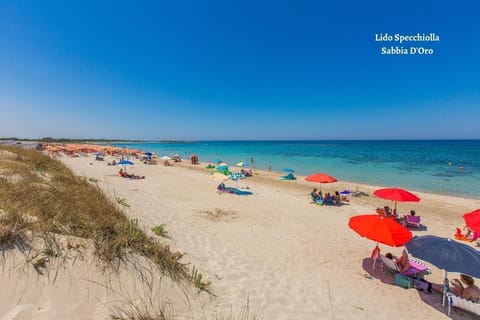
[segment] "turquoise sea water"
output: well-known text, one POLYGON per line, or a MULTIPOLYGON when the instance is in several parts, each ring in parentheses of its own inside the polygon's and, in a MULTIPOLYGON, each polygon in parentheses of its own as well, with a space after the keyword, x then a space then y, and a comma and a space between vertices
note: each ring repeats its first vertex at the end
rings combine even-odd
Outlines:
POLYGON ((124 143, 115 145, 139 149, 156 153, 161 156, 177 153, 186 158, 193 153, 199 155, 201 161, 213 162, 219 158, 230 165, 243 161, 250 164, 250 157, 254 158, 256 169, 267 169, 271 166, 272 171, 280 171, 284 168, 293 168, 297 174, 306 175, 317 172, 324 172, 334 176, 339 180, 394 187, 400 187, 412 190, 463 196, 473 198, 480 198, 480 140, 459 140, 413 141, 406 141, 208 141, 165 143, 124 143))

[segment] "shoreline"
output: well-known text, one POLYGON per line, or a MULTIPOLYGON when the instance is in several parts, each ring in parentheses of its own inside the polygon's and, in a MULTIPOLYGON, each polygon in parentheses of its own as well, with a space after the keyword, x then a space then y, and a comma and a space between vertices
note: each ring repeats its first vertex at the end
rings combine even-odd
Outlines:
MULTIPOLYGON (((332 184, 317 184, 304 180, 306 176, 304 175, 295 175, 298 179, 291 181, 285 181, 285 183, 290 183, 311 186, 311 189, 320 187, 327 188, 331 185, 339 185, 339 192, 343 189, 350 189, 351 192, 356 190, 350 186, 358 187, 360 189, 372 190, 371 193, 377 189, 384 188, 397 187, 399 186, 384 186, 352 181, 340 180, 332 184)), ((466 200, 471 200, 480 201, 480 197, 458 195, 454 194, 445 194, 412 189, 408 189, 410 192, 421 195, 428 196, 428 195, 445 197, 456 198, 466 200)), ((255 172, 260 174, 263 177, 268 177, 273 180, 278 180, 280 176, 286 175, 286 173, 277 171, 270 171, 262 169, 255 169, 255 172)), ((204 167, 213 163, 209 162, 199 161, 199 165, 192 165, 189 161, 182 158, 182 162, 176 163, 183 167, 188 166, 192 166, 192 168, 197 168, 200 170, 210 171, 204 167)), ((242 169, 236 166, 229 166, 229 168, 235 168, 234 172, 242 169)), ((163 165, 160 162, 159 165, 163 165)), ((383 199, 377 198, 379 200, 383 199)))
MULTIPOLYGON (((386 162, 386 166, 378 172, 380 178, 371 179, 372 175, 376 174, 368 164, 359 168, 357 167, 340 166, 341 172, 346 172, 349 170, 357 170, 365 173, 358 175, 349 175, 370 180, 379 180, 379 182, 350 179, 341 181, 353 185, 360 185, 378 187, 398 187, 410 190, 410 191, 440 195, 451 196, 467 199, 480 200, 480 194, 476 194, 475 184, 475 174, 469 173, 464 176, 456 174, 448 168, 442 170, 446 170, 445 174, 453 174, 450 179, 445 179, 446 182, 436 181, 441 178, 430 177, 436 175, 435 172, 421 176, 412 175, 405 179, 401 179, 402 173, 388 167, 388 162, 386 162), (390 181, 396 181, 398 178, 401 183, 397 184, 387 183, 390 181), (415 180, 422 181, 428 181, 425 183, 416 183, 415 180)), ((114 146, 98 145, 90 145, 100 151, 104 149, 109 151, 115 149, 120 153, 128 151, 130 153, 135 152, 139 155, 150 148, 142 144, 162 144, 166 145, 171 144, 196 144, 210 141, 189 141, 147 142, 139 143, 135 141, 130 141, 123 143, 113 143, 114 146)), ((183 157, 187 158, 189 154, 197 153, 202 160, 205 157, 215 158, 213 155, 207 156, 201 152, 189 151, 187 148, 179 146, 179 150, 157 149, 154 146, 152 151, 156 151, 158 156, 171 152, 179 154, 183 157)), ((282 164, 273 156, 273 160, 263 159, 260 161, 263 165, 260 166, 262 171, 267 172, 266 164, 270 161, 275 165, 278 171, 282 164)), ((312 166, 304 163, 299 166, 304 169, 299 171, 306 175, 312 173, 316 170, 305 170, 312 166)), ((379 141, 396 141, 400 142, 409 140, 365 140, 366 142, 379 141)), ((447 141, 449 140, 411 140, 412 141, 447 141)), ((337 140, 311 140, 317 142, 328 141, 333 142, 337 140)), ((253 142, 272 142, 268 141, 258 140, 253 142)), ((356 140, 339 140, 341 142, 356 140)), ((282 142, 287 140, 272 141, 275 142, 282 142)), ((332 163, 325 165, 330 168, 332 163)), ((339 171, 337 170, 337 175, 333 174, 338 178, 339 171)), ((480 141, 475 139, 470 139, 473 141, 480 141)), ((228 153, 222 156, 228 157, 228 153)), ((205 164, 209 162, 205 161, 201 162, 205 164)), ((294 141, 305 141, 303 140, 291 140, 294 141)), ((245 158, 245 155, 238 158, 245 158)), ((236 141, 242 143, 246 141, 236 141)), ((327 168, 327 173, 331 173, 327 168)), ((460 167, 463 172, 463 166, 460 167)), ((443 174, 441 171, 437 174, 443 174)), ((289 166, 287 163, 283 165, 289 166)), ((236 168, 234 165, 230 167, 236 168)), ((279 174, 284 174, 280 171, 279 174)), ((233 161, 226 162, 233 163, 233 161)), ((298 160, 302 159, 301 156, 298 160)))

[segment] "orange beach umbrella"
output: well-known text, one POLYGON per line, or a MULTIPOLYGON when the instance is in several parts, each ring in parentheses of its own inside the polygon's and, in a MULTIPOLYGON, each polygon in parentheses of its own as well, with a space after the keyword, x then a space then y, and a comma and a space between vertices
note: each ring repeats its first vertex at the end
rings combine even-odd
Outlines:
POLYGON ((316 173, 311 175, 310 175, 305 178, 306 181, 322 183, 330 183, 337 182, 337 179, 325 173, 316 173))
POLYGON ((359 234, 361 236, 386 245, 396 247, 401 246, 408 242, 412 237, 412 232, 393 219, 375 214, 368 214, 364 215, 352 216, 349 221, 349 227, 359 234))
POLYGON ((410 192, 406 190, 398 188, 382 188, 384 189, 379 189, 374 191, 373 194, 378 197, 384 199, 391 200, 395 202, 395 211, 397 207, 397 201, 404 202, 418 202, 421 200, 417 196, 410 192))

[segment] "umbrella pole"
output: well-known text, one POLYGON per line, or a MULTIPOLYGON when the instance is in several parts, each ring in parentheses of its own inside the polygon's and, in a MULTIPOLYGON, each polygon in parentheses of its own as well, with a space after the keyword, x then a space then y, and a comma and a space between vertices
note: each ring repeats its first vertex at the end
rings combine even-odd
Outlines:
POLYGON ((448 275, 447 271, 445 269, 445 275, 443 288, 442 293, 442 301, 441 299, 442 306, 445 306, 445 301, 446 295, 449 291, 450 293, 450 288, 449 284, 448 275))
POLYGON ((377 262, 380 252, 380 250, 378 246, 379 243, 377 242, 376 246, 373 251, 372 253, 373 265, 372 269, 374 270, 375 268, 376 260, 377 262), (378 252, 377 251, 378 248, 378 252), (378 254, 378 257, 377 255, 378 254))

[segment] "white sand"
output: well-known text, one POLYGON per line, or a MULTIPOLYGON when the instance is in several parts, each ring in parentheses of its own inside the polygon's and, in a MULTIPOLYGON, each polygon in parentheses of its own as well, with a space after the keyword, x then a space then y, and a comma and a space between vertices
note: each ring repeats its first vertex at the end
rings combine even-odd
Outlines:
MULTIPOLYGON (((105 162, 94 161, 92 157, 68 158, 59 158, 79 175, 96 178, 100 187, 111 197, 118 196, 126 199, 130 207, 126 210, 129 216, 138 218, 147 230, 156 225, 164 224, 172 240, 167 240, 174 249, 185 253, 184 261, 196 266, 212 283, 211 288, 217 298, 204 293, 182 305, 177 298, 173 298, 177 315, 189 314, 199 319, 215 319, 216 314, 240 309, 249 300, 250 306, 263 319, 446 319, 446 309, 441 307, 439 294, 427 295, 412 289, 406 290, 393 285, 393 276, 379 267, 372 271, 370 255, 375 243, 359 236, 348 227, 348 219, 353 215, 373 213, 377 206, 392 205, 389 201, 370 196, 352 197, 350 204, 337 207, 312 205, 307 194, 316 186, 300 177, 295 181, 278 181, 278 174, 265 172, 238 182, 238 187, 249 187, 254 194, 250 196, 240 196, 216 193, 218 182, 211 179, 203 164, 194 166, 184 162, 173 167, 138 164, 126 170, 148 177, 143 180, 132 180, 121 178, 117 175, 118 168, 105 165, 113 158, 107 157, 105 162), (212 218, 208 211, 213 212, 218 209, 227 212, 222 216, 212 218), (364 276, 372 273, 373 280, 364 276)), ((50 288, 44 279, 31 279, 31 287, 43 297, 38 299, 23 297, 20 304, 16 302, 20 294, 16 291, 6 302, 5 288, 15 287, 12 275, 3 272, 0 299, 0 319, 47 319, 57 317, 68 319, 92 319, 109 313, 104 310, 105 290, 91 288, 86 293, 85 284, 75 282, 72 287, 66 276, 50 288), (43 311, 49 303, 64 306, 58 313, 43 311), (30 308, 25 317, 19 317, 21 308, 30 308), (84 316, 78 318, 74 312, 78 308, 84 316)), ((432 234, 451 238, 457 226, 463 227, 462 214, 480 207, 478 200, 415 192, 421 199, 421 203, 398 203, 399 213, 405 213, 414 208, 428 230, 412 232, 418 235, 432 234)), ((377 187, 340 182, 321 186, 324 192, 347 187, 371 194, 377 187)), ((433 272, 427 279, 436 283, 442 283, 443 271, 432 267, 433 272)), ((382 253, 391 252, 398 255, 402 249, 380 245, 382 253)), ((464 311, 463 315, 453 314, 454 319, 471 319, 464 311)), ((227 181, 226 185, 235 186, 235 182, 227 181)), ((101 276, 95 273, 95 280, 101 276)))

